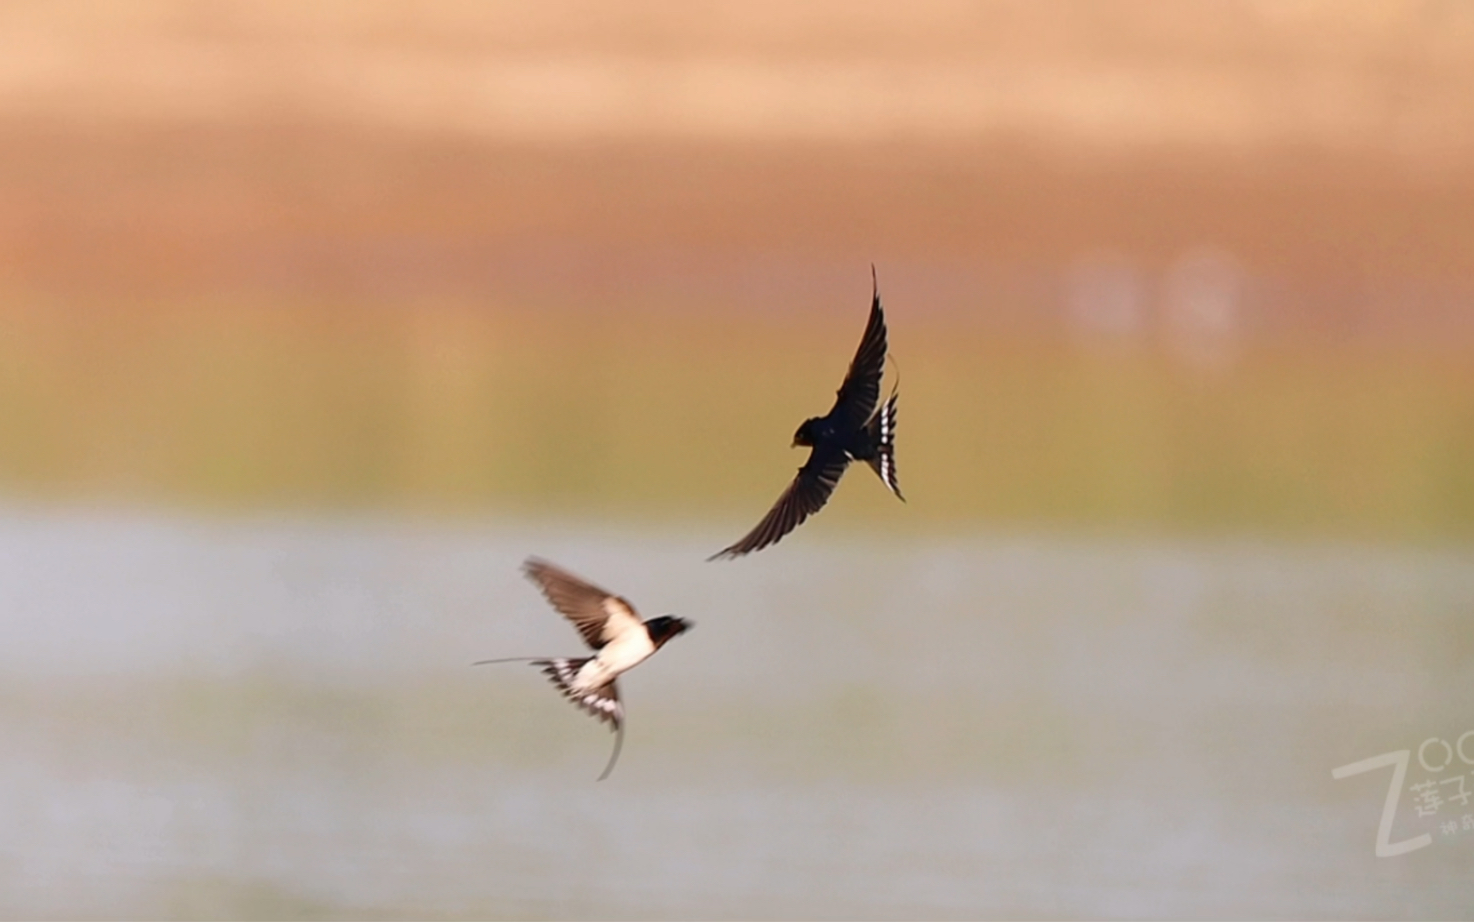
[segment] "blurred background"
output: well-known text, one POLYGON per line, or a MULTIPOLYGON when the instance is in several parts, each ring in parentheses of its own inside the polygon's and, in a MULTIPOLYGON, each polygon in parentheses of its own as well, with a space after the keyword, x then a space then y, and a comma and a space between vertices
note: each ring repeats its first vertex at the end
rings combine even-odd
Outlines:
POLYGON ((1413 784, 1474 779, 1474 742, 1423 765, 1418 747, 1474 728, 1474 6, 1459 1, 650 3, 159 2, 9 3, 0 9, 0 832, 0 914, 12 917, 650 917, 1469 916, 1474 804, 1421 799, 1413 784), (898 466, 905 506, 856 468, 823 512, 777 547, 733 563, 703 563, 760 519, 804 457, 786 446, 800 420, 826 411, 864 327, 874 263, 901 378, 898 466), (516 570, 527 554, 547 556, 656 614, 674 610, 699 626, 623 682, 630 736, 613 778, 594 785, 610 739, 525 667, 468 668, 477 657, 577 653, 579 641, 516 570), (1388 771, 1333 782, 1332 768, 1403 748, 1413 750, 1391 840, 1430 834, 1430 845, 1394 859, 1373 856, 1388 771))

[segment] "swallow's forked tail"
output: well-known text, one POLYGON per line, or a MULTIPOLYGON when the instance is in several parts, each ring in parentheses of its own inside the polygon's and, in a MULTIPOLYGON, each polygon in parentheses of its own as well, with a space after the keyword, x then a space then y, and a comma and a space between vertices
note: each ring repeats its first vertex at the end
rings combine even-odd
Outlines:
POLYGON ((594 689, 581 691, 574 689, 573 683, 579 672, 593 657, 575 658, 538 658, 517 657, 483 661, 472 664, 477 665, 510 662, 526 662, 539 668, 565 696, 577 706, 604 722, 609 723, 616 736, 611 757, 597 780, 601 781, 608 777, 619 757, 624 736, 623 715, 617 684, 613 681, 594 689))
POLYGON ((894 451, 898 394, 894 392, 866 425, 876 447, 875 455, 869 459, 869 463, 888 488, 904 503, 905 499, 899 487, 897 478, 894 451))
POLYGON ((599 719, 617 727, 620 722, 621 712, 617 688, 612 682, 598 688, 586 690, 576 690, 573 684, 579 672, 593 657, 578 658, 550 658, 530 661, 531 665, 541 667, 542 671, 563 694, 580 707, 599 719))

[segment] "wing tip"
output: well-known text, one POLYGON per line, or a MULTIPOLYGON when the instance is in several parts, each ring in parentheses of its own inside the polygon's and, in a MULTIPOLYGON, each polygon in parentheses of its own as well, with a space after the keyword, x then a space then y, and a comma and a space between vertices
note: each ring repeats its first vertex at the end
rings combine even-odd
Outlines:
POLYGON ((770 542, 762 542, 752 543, 752 535, 750 534, 707 558, 705 562, 713 562, 719 560, 734 560, 767 546, 770 542))

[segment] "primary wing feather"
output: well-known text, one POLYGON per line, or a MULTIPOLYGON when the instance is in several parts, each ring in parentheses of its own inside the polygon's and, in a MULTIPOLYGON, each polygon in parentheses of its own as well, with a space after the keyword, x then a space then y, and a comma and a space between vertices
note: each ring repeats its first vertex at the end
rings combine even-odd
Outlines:
POLYGON ((635 609, 628 601, 588 582, 546 561, 531 557, 524 565, 524 572, 540 587, 548 601, 576 627, 585 641, 591 648, 598 650, 626 631, 640 626, 641 622, 635 609))
POLYGON ((871 419, 878 404, 887 348, 887 332, 877 284, 874 290, 872 304, 866 328, 845 379, 837 392, 836 401, 829 415, 846 423, 852 428, 859 428, 871 419))
POLYGON ((740 556, 774 544, 826 504, 850 461, 842 452, 825 452, 816 448, 790 485, 762 520, 743 538, 709 559, 740 556))

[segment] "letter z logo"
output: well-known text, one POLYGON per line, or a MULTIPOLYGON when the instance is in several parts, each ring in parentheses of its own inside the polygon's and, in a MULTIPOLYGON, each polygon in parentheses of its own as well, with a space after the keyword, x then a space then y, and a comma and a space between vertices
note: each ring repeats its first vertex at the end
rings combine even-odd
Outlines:
POLYGON ((1375 851, 1376 857, 1381 858, 1398 856, 1431 845, 1432 836, 1427 833, 1395 843, 1389 841, 1411 751, 1405 749, 1387 753, 1332 769, 1332 779, 1340 780, 1384 767, 1393 766, 1392 778, 1386 797, 1378 829, 1375 851))

